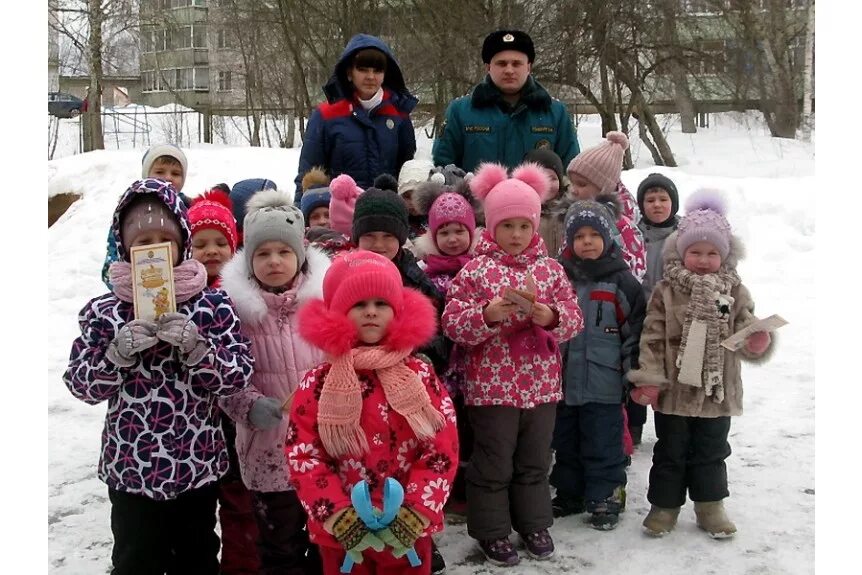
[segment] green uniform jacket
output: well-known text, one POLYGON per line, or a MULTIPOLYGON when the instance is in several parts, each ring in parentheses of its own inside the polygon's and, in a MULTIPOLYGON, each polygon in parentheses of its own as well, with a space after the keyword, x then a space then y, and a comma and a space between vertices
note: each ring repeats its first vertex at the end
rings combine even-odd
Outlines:
POLYGON ((562 102, 552 99, 546 90, 530 76, 524 86, 520 100, 512 110, 503 100, 501 93, 487 75, 483 82, 477 85, 470 96, 463 96, 452 101, 447 110, 443 133, 433 144, 433 162, 438 166, 454 164, 467 171, 474 171, 480 162, 491 161, 513 168, 521 163, 525 154, 534 148, 550 148, 561 158, 565 167, 580 151, 571 118, 562 102))

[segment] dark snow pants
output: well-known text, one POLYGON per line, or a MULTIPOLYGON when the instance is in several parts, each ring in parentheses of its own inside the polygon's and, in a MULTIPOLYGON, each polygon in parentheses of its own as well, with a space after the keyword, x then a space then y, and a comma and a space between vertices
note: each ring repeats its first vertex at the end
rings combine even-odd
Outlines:
POLYGON ((549 480, 559 494, 570 500, 583 497, 587 502, 600 502, 611 496, 616 487, 626 485, 625 457, 623 449, 623 413, 619 404, 587 403, 581 406, 569 406, 561 402, 558 406, 552 446, 555 451, 555 463, 549 480))
POLYGON ((217 484, 213 484, 180 494, 176 499, 164 501, 151 499, 146 496, 126 493, 109 488, 109 498, 111 502, 111 527, 114 539, 111 575, 219 575, 219 539, 215 532, 216 514, 217 484))
POLYGON ((261 564, 260 575, 311 575, 321 573, 320 557, 317 546, 310 542, 306 525, 307 516, 295 491, 271 492, 262 492, 252 491, 253 505, 259 533, 258 547, 261 564))
POLYGON ((225 436, 225 441, 229 456, 230 466, 228 473, 219 481, 218 514, 221 531, 221 575, 258 575, 260 568, 257 545, 258 535, 257 523, 253 512, 251 495, 243 483, 240 475, 238 459, 235 446, 236 431, 234 422, 226 415, 222 413, 222 426, 225 436))
POLYGON ((691 500, 697 502, 719 501, 729 496, 725 459, 732 453, 727 439, 730 427, 730 417, 705 418, 670 415, 654 412, 656 431, 658 439, 653 451, 653 462, 650 472, 647 499, 651 504, 666 508, 680 507, 685 503, 687 490, 691 500))
POLYGON ((548 403, 529 409, 501 406, 468 406, 468 415, 473 431, 473 452, 466 475, 467 497, 467 522, 469 535, 476 539, 495 539, 508 536, 513 529, 524 536, 550 527, 553 521, 548 473, 551 460, 551 443, 554 427, 556 404, 548 403))

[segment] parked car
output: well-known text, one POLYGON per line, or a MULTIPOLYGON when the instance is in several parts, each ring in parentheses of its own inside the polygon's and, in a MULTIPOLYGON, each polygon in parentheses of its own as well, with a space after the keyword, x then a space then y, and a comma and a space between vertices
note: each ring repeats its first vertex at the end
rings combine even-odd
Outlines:
POLYGON ((76 117, 83 111, 84 103, 80 98, 70 94, 59 92, 48 92, 48 110, 49 114, 60 118, 72 118, 76 117))

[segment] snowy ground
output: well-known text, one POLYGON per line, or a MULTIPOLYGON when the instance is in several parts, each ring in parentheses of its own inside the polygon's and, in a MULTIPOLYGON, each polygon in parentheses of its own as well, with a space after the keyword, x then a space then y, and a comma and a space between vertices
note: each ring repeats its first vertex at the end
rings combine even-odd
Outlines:
MULTIPOLYGON (((552 529, 558 548, 554 559, 540 563, 525 559, 511 573, 645 573, 798 574, 814 572, 814 347, 810 340, 815 328, 815 217, 809 190, 814 187, 814 145, 773 139, 751 115, 713 114, 711 128, 686 136, 669 117, 670 143, 681 167, 675 169, 651 168, 649 153, 635 140, 632 147, 637 168, 623 173, 623 181, 632 191, 650 171, 659 170, 675 179, 683 199, 700 185, 726 189, 731 205, 730 221, 748 246, 748 257, 740 266, 741 276, 754 295, 759 316, 779 313, 790 323, 779 332, 779 347, 771 363, 760 367, 744 366, 745 416, 733 420, 730 443, 734 453, 728 460, 731 496, 726 505, 740 530, 736 539, 714 542, 696 528, 690 503, 683 510, 677 531, 658 541, 643 536, 639 526, 648 508, 645 496, 654 436, 650 419, 628 475, 628 507, 617 530, 608 533, 591 530, 579 517, 559 519, 552 529)), ((48 163, 48 193, 75 192, 84 195, 48 232, 47 392, 49 417, 48 556, 50 572, 60 575, 109 572, 111 543, 107 489, 95 476, 105 405, 91 407, 73 399, 61 381, 72 339, 78 334, 76 314, 87 300, 105 291, 99 277, 110 215, 121 192, 139 175, 143 147, 64 157, 48 163)), ((192 196, 221 181, 231 184, 248 177, 267 177, 292 190, 299 150, 193 145, 188 153, 190 167, 184 192, 192 196)), ((450 526, 438 540, 452 575, 498 571, 485 563, 463 526, 450 526)), ((597 117, 581 118, 579 137, 582 149, 597 143, 601 134, 597 117)), ((419 156, 429 156, 431 144, 418 129, 419 156)))

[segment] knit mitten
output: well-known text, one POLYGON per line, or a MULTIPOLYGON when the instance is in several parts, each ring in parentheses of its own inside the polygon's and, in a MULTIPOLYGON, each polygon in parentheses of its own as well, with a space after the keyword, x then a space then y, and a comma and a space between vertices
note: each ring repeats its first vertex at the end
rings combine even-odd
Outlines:
POLYGON ((254 428, 261 430, 268 430, 276 428, 281 424, 283 416, 282 402, 276 399, 269 397, 260 397, 254 401, 249 411, 248 420, 254 428))
POLYGON ((356 511, 352 506, 344 510, 334 521, 332 525, 332 534, 335 538, 344 548, 348 556, 352 559, 354 563, 361 564, 363 560, 362 552, 370 547, 376 551, 382 551, 385 547, 385 543, 375 534, 370 531, 359 517, 356 511))
POLYGON ((377 534, 381 540, 391 547, 391 552, 394 558, 398 558, 402 557, 414 546, 415 542, 424 532, 426 523, 421 516, 409 508, 405 507, 401 507, 392 523, 386 528, 378 532, 377 534))
POLYGON ((129 367, 135 363, 134 355, 153 346, 158 342, 157 333, 157 324, 149 320, 136 319, 129 322, 121 327, 115 337, 110 343, 106 355, 107 359, 119 367, 129 367))
POLYGON ((632 400, 641 405, 648 406, 653 406, 657 403, 660 392, 660 388, 657 386, 641 386, 633 389, 630 393, 632 400))
POLYGON ((187 357, 185 361, 186 365, 196 365, 209 350, 209 345, 200 333, 196 324, 186 315, 176 312, 162 314, 158 319, 158 330, 156 335, 159 339, 177 347, 187 357))
POLYGON ((770 344, 771 338, 769 332, 763 331, 758 331, 750 334, 745 341, 746 350, 750 353, 755 355, 759 355, 764 353, 770 344))

